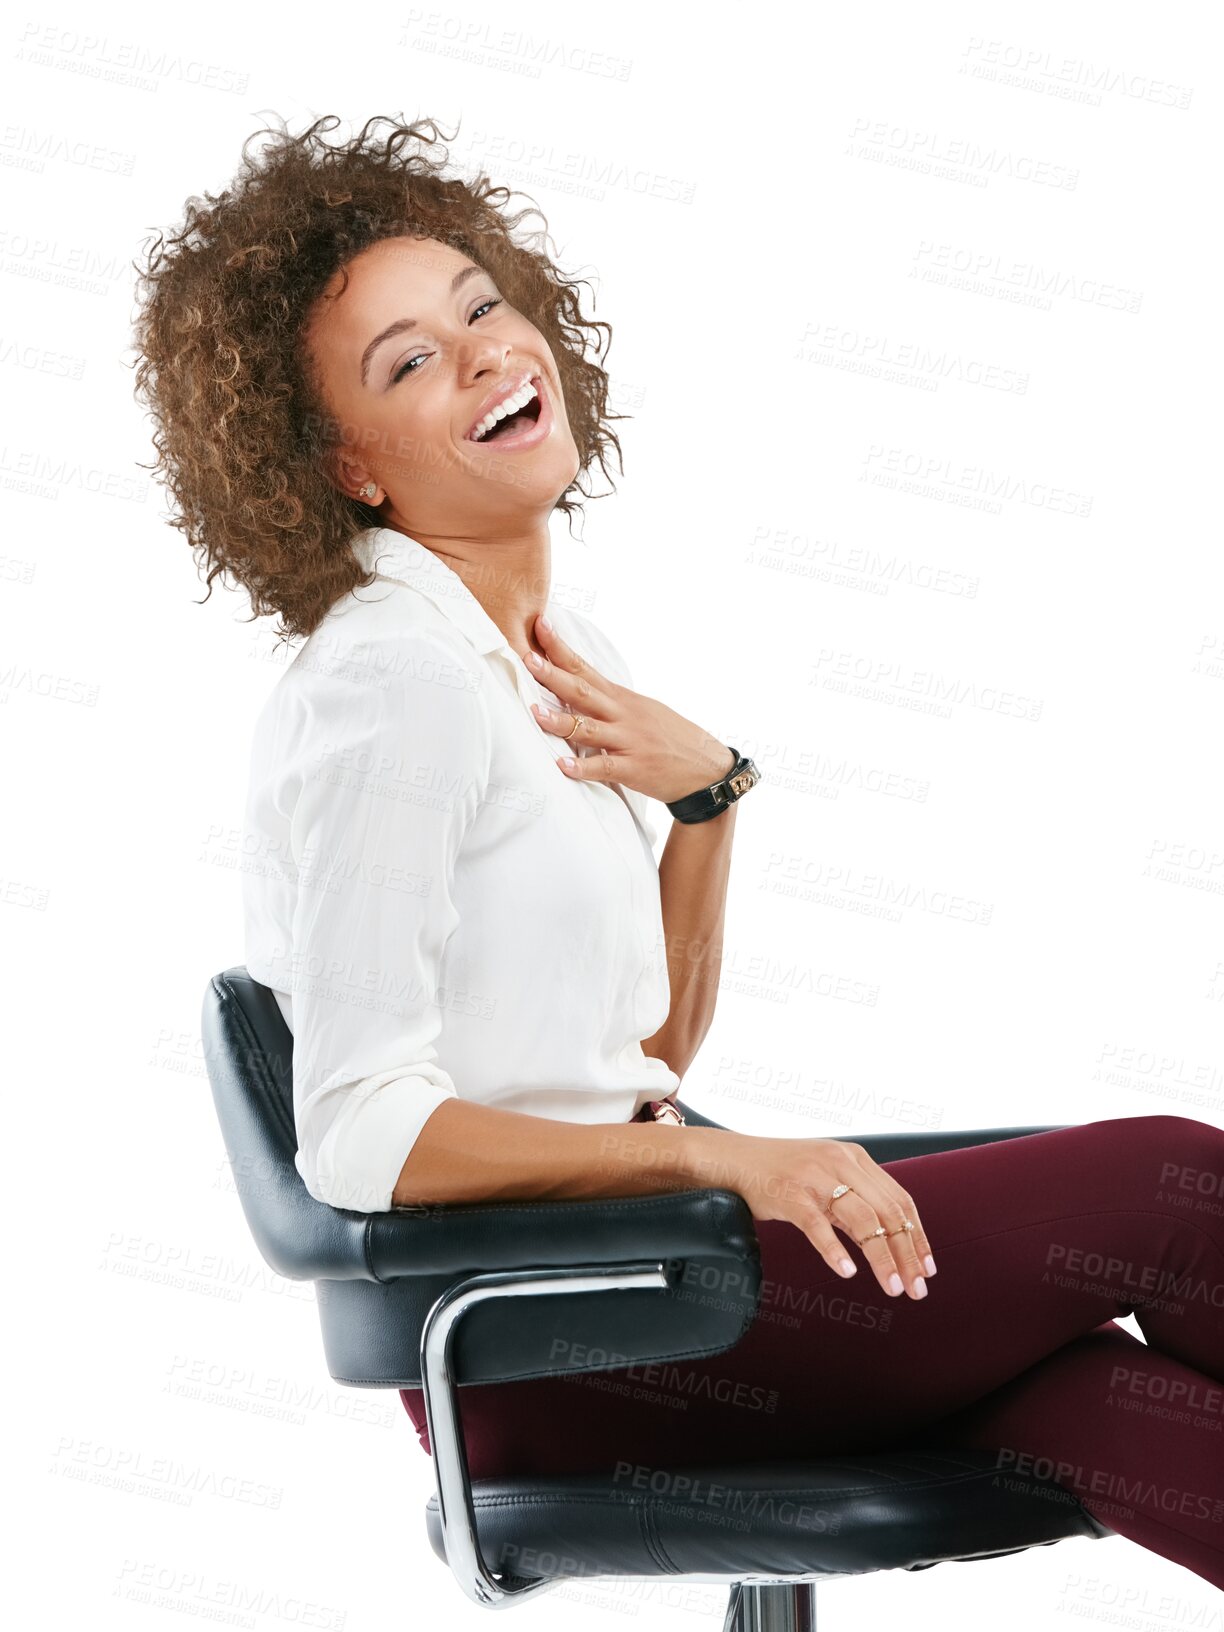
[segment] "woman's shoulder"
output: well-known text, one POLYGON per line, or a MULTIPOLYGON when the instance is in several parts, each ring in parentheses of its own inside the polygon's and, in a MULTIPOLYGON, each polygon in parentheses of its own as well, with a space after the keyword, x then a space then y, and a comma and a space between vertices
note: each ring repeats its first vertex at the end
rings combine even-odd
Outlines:
POLYGON ((274 745, 301 752, 308 739, 374 732, 384 720, 388 730, 425 724, 431 717, 448 730, 483 741, 488 732, 485 711, 486 672, 482 660, 462 634, 428 599, 399 584, 380 581, 373 589, 343 596, 288 660, 258 710, 254 724, 255 752, 268 752, 274 745))
POLYGON ((341 597, 293 655, 273 692, 312 696, 349 692, 363 684, 385 693, 397 680, 434 679, 440 686, 475 692, 482 690, 484 669, 479 656, 453 623, 427 598, 400 584, 381 579, 374 587, 341 597))

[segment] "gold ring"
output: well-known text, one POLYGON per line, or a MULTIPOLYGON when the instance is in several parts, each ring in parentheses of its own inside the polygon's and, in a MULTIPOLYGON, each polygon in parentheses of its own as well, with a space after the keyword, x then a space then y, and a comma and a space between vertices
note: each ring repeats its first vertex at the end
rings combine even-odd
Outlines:
POLYGON ((570 740, 581 725, 585 723, 584 717, 575 715, 575 722, 570 732, 562 735, 562 740, 570 740))
POLYGON ((866 1241, 877 1237, 886 1236, 912 1231, 915 1227, 914 1223, 907 1219, 902 1226, 890 1231, 881 1226, 872 1231, 860 1241, 855 1242, 860 1246, 866 1241))

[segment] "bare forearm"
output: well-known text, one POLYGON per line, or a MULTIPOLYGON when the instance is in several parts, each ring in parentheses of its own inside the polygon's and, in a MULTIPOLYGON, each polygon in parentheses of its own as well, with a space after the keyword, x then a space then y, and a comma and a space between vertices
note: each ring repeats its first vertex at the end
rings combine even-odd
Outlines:
POLYGON ((642 1041, 643 1053, 662 1059, 682 1078, 708 1032, 715 1012, 722 959, 722 941, 737 804, 732 804, 721 814, 703 823, 687 824, 674 820, 658 866, 671 998, 667 1019, 654 1035, 642 1041))
POLYGON ((392 1197, 393 1206, 535 1199, 589 1199, 638 1195, 705 1187, 736 1170, 734 1155, 743 1137, 729 1130, 645 1122, 579 1124, 515 1112, 457 1098, 440 1104, 427 1119, 402 1169, 392 1197))

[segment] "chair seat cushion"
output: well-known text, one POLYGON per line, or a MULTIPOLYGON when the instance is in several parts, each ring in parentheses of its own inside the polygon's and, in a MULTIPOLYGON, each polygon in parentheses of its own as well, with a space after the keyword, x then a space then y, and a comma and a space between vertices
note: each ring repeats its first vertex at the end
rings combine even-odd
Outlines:
MULTIPOLYGON (((755 1574, 845 1576, 885 1569, 920 1569, 945 1561, 998 1556, 1077 1535, 1098 1539, 1114 1534, 1057 1482, 1000 1468, 997 1453, 985 1449, 830 1457, 817 1460, 663 1470, 622 1463, 608 1473, 476 1481, 472 1495, 482 1556, 491 1572, 520 1579, 595 1576, 707 1575, 737 1577, 755 1574)), ((427 1504, 427 1529, 435 1553, 445 1559, 437 1494, 427 1504)))

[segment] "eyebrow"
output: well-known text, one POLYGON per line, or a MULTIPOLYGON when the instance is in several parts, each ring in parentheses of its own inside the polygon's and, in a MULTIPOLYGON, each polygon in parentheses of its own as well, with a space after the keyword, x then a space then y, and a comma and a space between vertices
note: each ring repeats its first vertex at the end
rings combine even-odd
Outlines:
MULTIPOLYGON (((417 320, 412 318, 401 318, 391 323, 369 343, 362 354, 361 365, 361 384, 366 385, 370 361, 378 347, 388 340, 416 326, 417 320)), ((453 295, 467 279, 483 272, 484 268, 473 263, 461 269, 451 281, 450 291, 453 295)))

